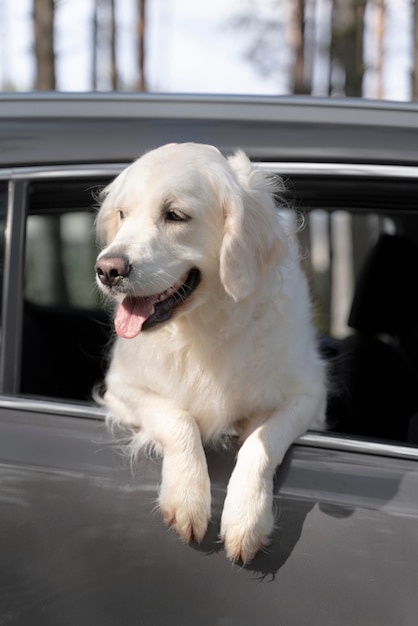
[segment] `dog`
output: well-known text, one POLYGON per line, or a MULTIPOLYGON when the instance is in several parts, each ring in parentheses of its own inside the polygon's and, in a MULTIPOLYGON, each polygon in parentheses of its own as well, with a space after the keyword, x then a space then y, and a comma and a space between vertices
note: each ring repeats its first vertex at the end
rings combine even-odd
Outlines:
POLYGON ((173 527, 184 542, 202 542, 211 516, 211 488, 203 445, 218 440, 225 432, 236 432, 240 445, 225 499, 220 530, 228 558, 247 564, 269 541, 274 525, 273 502, 273 476, 290 445, 311 426, 321 427, 324 421, 326 391, 325 368, 317 349, 307 282, 300 266, 295 231, 277 209, 274 200, 281 184, 252 164, 241 150, 227 158, 214 146, 186 143, 165 145, 147 153, 128 167, 104 190, 96 222, 97 234, 103 246, 96 263, 96 279, 101 292, 115 304, 115 337, 107 372, 103 400, 109 411, 109 422, 129 429, 131 454, 150 447, 164 458, 158 503, 167 526, 173 527))

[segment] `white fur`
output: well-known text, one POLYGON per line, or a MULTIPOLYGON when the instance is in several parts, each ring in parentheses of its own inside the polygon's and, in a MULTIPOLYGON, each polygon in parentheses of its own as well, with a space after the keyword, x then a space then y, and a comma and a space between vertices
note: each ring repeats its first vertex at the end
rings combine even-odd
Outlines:
MULTIPOLYGON (((240 152, 227 160, 212 146, 189 144, 171 144, 150 152, 130 166, 108 188, 97 221, 98 234, 106 244, 98 259, 105 254, 125 254, 133 267, 123 289, 138 295, 156 294, 175 284, 192 266, 201 269, 202 283, 168 323, 142 332, 135 339, 116 338, 106 382, 105 402, 110 412, 110 420, 133 429, 132 449, 150 445, 163 454, 162 479, 159 502, 166 524, 173 526, 184 541, 203 540, 211 511, 210 481, 202 442, 214 441, 234 426, 240 435, 241 445, 228 487, 221 523, 221 534, 229 558, 249 562, 260 548, 267 544, 273 528, 273 475, 290 445, 312 425, 322 423, 325 405, 325 369, 316 349, 307 284, 299 265, 297 245, 272 201, 273 183, 240 152), (192 218, 188 222, 168 223, 160 216, 167 200, 192 218), (119 210, 124 212, 124 219, 118 223, 119 210)), ((123 294, 116 293, 115 300, 120 302, 123 294)))

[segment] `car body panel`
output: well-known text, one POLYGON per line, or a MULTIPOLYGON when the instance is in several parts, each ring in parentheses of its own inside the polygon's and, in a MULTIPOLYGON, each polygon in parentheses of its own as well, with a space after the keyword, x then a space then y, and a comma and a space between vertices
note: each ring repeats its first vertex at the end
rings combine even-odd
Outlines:
POLYGON ((5 624, 113 624, 117 623, 202 625, 225 624, 360 624, 413 624, 418 608, 416 592, 416 564, 418 557, 418 471, 417 462, 294 445, 276 476, 275 503, 278 512, 277 528, 269 548, 246 567, 230 565, 217 538, 227 478, 234 463, 234 450, 208 451, 213 498, 213 522, 201 546, 184 546, 174 532, 167 530, 155 509, 160 469, 159 461, 143 458, 132 469, 99 420, 49 416, 25 411, 0 411, 1 514, 2 540, 1 592, 5 624))
POLYGON ((374 101, 287 97, 186 96, 141 94, 68 94, 10 94, 0 96, 0 166, 18 166, 57 163, 79 163, 82 149, 84 163, 130 161, 147 151, 164 143, 190 141, 214 144, 227 153, 241 147, 254 160, 300 160, 372 163, 418 163, 418 109, 415 104, 395 103, 391 104, 374 101), (350 124, 350 133, 345 131, 350 124))

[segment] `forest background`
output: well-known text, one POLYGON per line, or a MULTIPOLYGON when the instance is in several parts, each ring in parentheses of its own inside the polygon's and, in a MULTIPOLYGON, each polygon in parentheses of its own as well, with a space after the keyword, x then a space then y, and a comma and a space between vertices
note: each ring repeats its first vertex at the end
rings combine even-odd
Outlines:
POLYGON ((3 91, 57 90, 66 91, 128 91, 272 94, 311 94, 317 96, 347 96, 402 100, 418 100, 418 0, 238 0, 202 2, 198 0, 18 0, 0 0, 0 86, 3 91))

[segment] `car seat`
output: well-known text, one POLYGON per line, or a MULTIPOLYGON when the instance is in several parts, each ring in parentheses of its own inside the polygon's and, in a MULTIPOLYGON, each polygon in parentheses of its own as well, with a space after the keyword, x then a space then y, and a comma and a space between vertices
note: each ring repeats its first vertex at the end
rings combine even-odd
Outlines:
POLYGON ((329 429, 334 431, 374 438, 413 442, 418 442, 416 428, 418 412, 418 363, 414 355, 418 352, 418 343, 413 340, 418 338, 418 287, 416 283, 416 273, 418 266, 418 247, 408 238, 398 235, 383 235, 367 257, 358 277, 348 323, 355 333, 337 343, 336 355, 330 361, 332 387, 327 418, 329 429))

